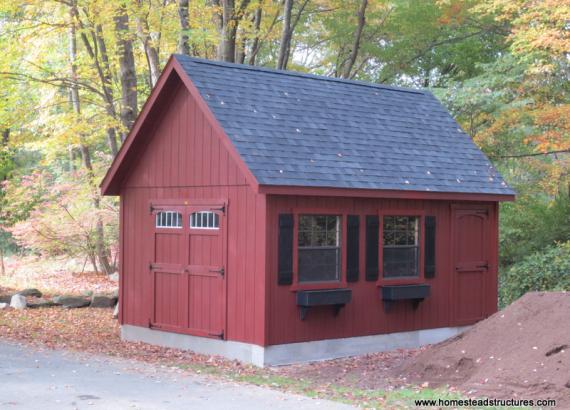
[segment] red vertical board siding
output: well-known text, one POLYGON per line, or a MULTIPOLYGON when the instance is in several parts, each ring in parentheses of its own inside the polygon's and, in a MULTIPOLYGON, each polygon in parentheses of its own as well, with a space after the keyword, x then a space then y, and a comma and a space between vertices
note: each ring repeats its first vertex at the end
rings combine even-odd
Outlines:
MULTIPOLYGON (((174 93, 151 135, 145 135, 146 147, 132 164, 132 169, 123 183, 121 192, 122 208, 123 253, 122 258, 122 294, 123 324, 148 326, 152 313, 151 298, 152 286, 149 265, 153 256, 153 218, 148 207, 151 201, 172 200, 192 201, 198 199, 225 199, 228 205, 226 224, 228 245, 226 269, 227 291, 227 317, 226 338, 263 345, 266 341, 265 334, 265 241, 265 196, 254 192, 246 182, 246 178, 220 141, 224 136, 217 133, 185 88, 181 85, 174 93)), ((205 323, 215 312, 201 312, 205 323)), ((170 312, 169 320, 173 320, 180 312, 170 312)))
MULTIPOLYGON (((451 237, 451 202, 447 201, 345 198, 322 198, 302 196, 268 196, 267 207, 267 238, 269 307, 268 324, 268 345, 276 344, 397 332, 440 327, 455 326, 451 313, 454 301, 453 263, 451 237), (437 219, 436 252, 437 269, 435 278, 423 280, 431 285, 431 295, 420 304, 417 310, 413 310, 410 302, 395 303, 388 314, 384 310, 377 283, 366 281, 364 275, 364 225, 361 225, 360 275, 358 281, 346 284, 352 291, 352 301, 344 307, 336 318, 328 307, 310 309, 304 322, 300 320, 294 292, 291 287, 277 285, 277 238, 278 214, 306 208, 361 215, 361 221, 366 214, 375 214, 380 210, 398 210, 423 211, 425 215, 434 215, 437 219)), ((491 235, 489 280, 487 290, 489 297, 485 298, 487 314, 492 314, 496 309, 496 304, 488 301, 496 299, 496 267, 497 260, 496 223, 496 207, 494 203, 489 229, 496 232, 491 235)))

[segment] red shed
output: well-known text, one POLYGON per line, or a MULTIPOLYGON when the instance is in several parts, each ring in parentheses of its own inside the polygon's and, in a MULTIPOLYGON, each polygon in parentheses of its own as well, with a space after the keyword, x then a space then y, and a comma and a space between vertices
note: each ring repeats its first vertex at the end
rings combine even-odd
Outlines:
POLYGON ((480 151, 430 92, 177 56, 172 56, 102 184, 103 195, 120 195, 120 321, 124 338, 221 355, 261 365, 323 359, 437 342, 497 311, 498 201, 514 200, 514 193, 480 151))

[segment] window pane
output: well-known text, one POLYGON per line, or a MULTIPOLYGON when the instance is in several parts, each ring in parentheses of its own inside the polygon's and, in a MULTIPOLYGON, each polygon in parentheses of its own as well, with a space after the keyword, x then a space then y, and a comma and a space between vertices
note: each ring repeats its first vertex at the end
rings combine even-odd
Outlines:
POLYGON ((190 219, 190 228, 209 229, 219 229, 219 216, 217 213, 209 211, 201 211, 199 212, 195 212, 191 214, 190 219))
POLYGON ((298 243, 300 247, 310 246, 311 244, 311 232, 309 231, 300 231, 299 234, 299 239, 298 243))
POLYGON ((301 215, 299 218, 299 230, 302 231, 310 231, 311 225, 310 227, 311 221, 311 216, 301 215))
POLYGON ((330 249, 325 248, 321 249, 299 249, 299 282, 307 282, 330 281, 339 280, 340 253, 340 249, 336 248, 330 249))
POLYGON ((419 222, 420 218, 415 216, 386 216, 383 220, 383 267, 384 277, 394 278, 403 277, 418 276, 419 272, 419 222))
POLYGON ((340 216, 332 215, 299 215, 299 222, 298 243, 299 251, 299 282, 305 282, 328 281, 339 279, 340 265, 340 216))
POLYGON ((386 216, 385 218, 384 216, 384 230, 387 231, 392 231, 395 229, 394 226, 394 217, 390 216, 386 216))
POLYGON ((394 248, 384 248, 384 257, 383 268, 385 277, 400 277, 417 276, 418 272, 418 247, 396 247, 394 248))
POLYGON ((182 216, 180 213, 173 211, 161 211, 156 214, 155 221, 155 226, 159 228, 181 228, 181 220, 182 216))
POLYGON ((312 232, 311 238, 312 238, 311 242, 311 246, 326 246, 326 231, 320 227, 316 227, 312 232))
POLYGON ((405 231, 395 231, 394 234, 394 245, 398 246, 407 245, 407 235, 405 231))

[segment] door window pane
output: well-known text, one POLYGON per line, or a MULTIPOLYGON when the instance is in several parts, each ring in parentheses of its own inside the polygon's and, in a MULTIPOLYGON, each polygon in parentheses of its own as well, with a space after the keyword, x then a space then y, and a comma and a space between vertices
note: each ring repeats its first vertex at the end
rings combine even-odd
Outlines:
POLYGON ((174 211, 161 211, 156 213, 155 226, 158 228, 182 228, 182 214, 178 212, 174 211))
POLYGON ((217 213, 210 211, 198 211, 200 212, 195 212, 191 214, 190 219, 190 228, 207 229, 219 229, 219 216, 217 213))

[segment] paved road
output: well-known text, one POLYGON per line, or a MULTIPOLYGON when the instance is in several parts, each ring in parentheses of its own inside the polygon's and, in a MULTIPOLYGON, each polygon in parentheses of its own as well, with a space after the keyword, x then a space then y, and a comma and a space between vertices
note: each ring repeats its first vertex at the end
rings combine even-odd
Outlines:
POLYGON ((191 375, 178 370, 98 356, 61 351, 39 350, 10 343, 0 340, 0 409, 39 409, 43 410, 82 409, 225 409, 246 410, 256 409, 349 409, 352 407, 337 403, 292 395, 256 386, 220 381, 207 376, 191 375))

